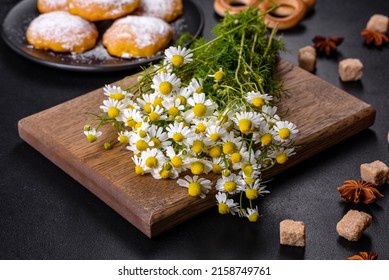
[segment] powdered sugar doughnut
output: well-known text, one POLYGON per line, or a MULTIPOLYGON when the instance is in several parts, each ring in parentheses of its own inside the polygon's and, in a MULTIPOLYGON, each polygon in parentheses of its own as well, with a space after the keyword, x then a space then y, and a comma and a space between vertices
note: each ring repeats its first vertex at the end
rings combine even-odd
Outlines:
POLYGON ((38 0, 37 3, 37 8, 40 13, 45 13, 55 11, 66 11, 67 9, 67 0, 38 0))
POLYGON ((141 57, 150 57, 154 55, 159 51, 167 47, 173 36, 173 29, 168 23, 158 18, 142 16, 129 16, 116 20, 112 25, 105 33, 103 37, 103 44, 111 55, 124 58, 141 57))
POLYGON ((78 15, 90 21, 96 21, 112 19, 116 19, 120 17, 124 16, 134 11, 140 5, 140 0, 68 0, 68 8, 69 12, 73 14, 78 15))
POLYGON ((141 0, 139 8, 136 11, 136 15, 149 16, 160 18, 168 22, 170 22, 182 15, 183 11, 183 0, 141 0))
POLYGON ((26 36, 28 43, 39 49, 50 50, 57 52, 69 52, 76 53, 83 52, 95 46, 98 35, 97 29, 95 25, 78 16, 72 15, 63 11, 56 11, 52 12, 46 13, 40 15, 31 22, 27 30, 26 36))

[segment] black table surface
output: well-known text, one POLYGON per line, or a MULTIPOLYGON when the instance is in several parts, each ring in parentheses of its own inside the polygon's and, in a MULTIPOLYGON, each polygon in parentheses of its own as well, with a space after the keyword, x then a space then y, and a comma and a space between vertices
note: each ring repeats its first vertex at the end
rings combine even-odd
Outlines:
MULTIPOLYGON (((360 35, 371 15, 377 13, 389 16, 389 0, 342 0, 318 0, 315 9, 307 15, 300 25, 291 30, 280 32, 288 50, 281 56, 296 64, 298 48, 312 44, 311 39, 316 35, 345 37, 336 58, 318 58, 316 75, 373 106, 377 111, 375 124, 370 128, 317 155, 276 177, 269 185, 270 194, 260 200, 261 220, 255 224, 236 217, 218 215, 216 207, 197 216, 154 239, 148 238, 68 175, 19 138, 16 123, 22 118, 51 107, 118 80, 131 73, 127 71, 108 73, 84 73, 53 69, 25 59, 14 52, 0 39, 0 97, 2 108, 0 112, 0 259, 336 259, 343 259, 362 251, 376 251, 381 259, 389 259, 389 185, 384 185, 381 190, 385 197, 370 205, 360 205, 348 204, 342 201, 336 188, 346 179, 360 179, 359 165, 363 163, 379 160, 389 164, 387 133, 389 129, 389 44, 379 49, 365 46, 360 35), (336 224, 349 209, 362 210, 373 215, 373 222, 358 242, 349 242, 336 233, 336 224), (306 225, 306 248, 283 246, 279 245, 279 222, 284 219, 302 220, 306 225), (365 66, 362 81, 345 83, 341 82, 338 75, 338 61, 348 57, 361 59, 365 66)), ((213 11, 213 0, 196 0, 206 16, 203 36, 210 40, 212 26, 221 19, 213 11)), ((1 3, 0 18, 2 21, 7 13, 18 1, 6 0, 1 3)))

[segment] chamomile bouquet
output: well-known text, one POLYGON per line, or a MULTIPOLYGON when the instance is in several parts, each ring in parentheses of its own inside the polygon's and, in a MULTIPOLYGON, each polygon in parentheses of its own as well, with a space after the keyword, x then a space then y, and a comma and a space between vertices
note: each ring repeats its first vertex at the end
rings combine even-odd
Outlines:
MULTIPOLYGON (((134 84, 128 88, 106 85, 103 91, 106 97, 100 107, 101 112, 95 115, 98 122, 97 128, 90 124, 84 126, 84 132, 89 142, 93 142, 102 134, 99 130, 101 125, 111 123, 117 129, 117 141, 126 146, 132 157, 135 166, 134 172, 140 176, 147 175, 152 176, 156 179, 175 179, 178 186, 187 188, 189 196, 204 198, 212 189, 220 214, 237 214, 254 222, 259 218, 258 207, 255 203, 259 196, 269 193, 262 179, 262 172, 278 164, 283 164, 295 153, 293 143, 298 131, 297 126, 277 115, 277 105, 284 90, 281 83, 273 78, 273 69, 276 63, 278 52, 284 48, 282 42, 275 38, 275 31, 269 33, 263 22, 263 15, 253 8, 233 16, 228 15, 214 28, 215 38, 207 43, 203 38, 195 39, 188 48, 178 45, 165 50, 164 57, 160 62, 145 69, 134 84), (207 177, 208 172, 218 174, 218 179, 213 183, 207 177)), ((105 144, 106 148, 113 146, 110 141, 105 144)))

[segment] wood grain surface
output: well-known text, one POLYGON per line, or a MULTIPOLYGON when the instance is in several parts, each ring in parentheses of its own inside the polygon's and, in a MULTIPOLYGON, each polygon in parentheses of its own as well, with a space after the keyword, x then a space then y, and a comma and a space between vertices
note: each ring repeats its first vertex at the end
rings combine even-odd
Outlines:
MULTIPOLYGON (((105 97, 101 88, 59 105, 20 120, 18 124, 20 137, 92 192, 150 238, 160 234, 215 205, 215 196, 209 195, 204 199, 188 197, 186 189, 178 186, 175 180, 156 180, 149 176, 139 176, 135 174, 130 152, 123 146, 118 145, 107 151, 102 148, 104 136, 92 145, 87 142, 83 133, 83 126, 91 120, 84 112, 96 112, 105 97)), ((283 81, 288 93, 279 106, 279 113, 288 111, 287 119, 298 126, 300 133, 296 141, 298 147, 297 154, 284 165, 278 165, 265 174, 265 178, 273 177, 288 168, 369 127, 374 123, 375 111, 371 106, 294 65, 281 59, 277 67, 277 76, 283 81)), ((105 134, 109 133, 109 127, 103 127, 105 134)), ((125 83, 133 83, 135 80, 127 79, 125 83)))

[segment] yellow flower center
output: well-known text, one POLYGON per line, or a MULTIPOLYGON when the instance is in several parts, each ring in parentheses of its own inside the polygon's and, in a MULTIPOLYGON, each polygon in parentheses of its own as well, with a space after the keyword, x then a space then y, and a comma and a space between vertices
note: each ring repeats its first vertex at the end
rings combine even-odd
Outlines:
POLYGON ((120 93, 110 93, 109 96, 111 99, 117 100, 121 101, 120 100, 124 99, 124 94, 120 93))
POLYGON ((228 181, 224 183, 224 189, 228 192, 232 192, 236 190, 236 183, 233 181, 228 181))
POLYGON ((201 193, 201 184, 197 182, 191 182, 190 184, 189 182, 188 189, 188 194, 191 196, 195 197, 200 195, 201 193))
POLYGON ((172 165, 176 168, 180 168, 183 164, 183 161, 181 157, 179 156, 173 156, 171 160, 172 165))
POLYGON ((109 117, 112 118, 117 118, 115 117, 119 116, 120 110, 116 107, 111 107, 107 110, 109 111, 107 112, 109 117))
POLYGON ((127 126, 132 127, 134 127, 136 125, 136 121, 135 120, 134 121, 132 117, 128 117, 126 121, 127 126))
POLYGON ((230 210, 228 206, 224 203, 222 202, 218 204, 218 209, 219 213, 223 215, 228 214, 230 210))
POLYGON ((248 218, 250 222, 256 222, 259 218, 259 214, 256 212, 252 213, 251 216, 250 214, 248 218))
POLYGON ((142 167, 137 165, 136 167, 135 165, 135 173, 138 175, 144 175, 144 171, 142 167))
POLYGON ((172 58, 172 64, 177 67, 179 67, 183 65, 184 63, 184 57, 181 55, 173 55, 172 58))
POLYGON ((142 125, 144 123, 140 122, 137 122, 135 126, 136 129, 139 129, 142 125))
POLYGON ((154 168, 158 165, 158 161, 154 156, 150 156, 146 159, 145 164, 146 166, 150 168, 154 168))
POLYGON ((200 153, 202 152, 204 148, 204 144, 203 142, 199 140, 196 140, 193 142, 192 151, 196 153, 200 153))
POLYGON ((166 179, 169 178, 171 173, 170 170, 166 170, 164 169, 159 172, 161 173, 159 173, 162 179, 166 179))
POLYGON ((198 123, 197 128, 197 129, 199 132, 200 133, 204 133, 206 129, 206 127, 204 123, 198 123))
POLYGON ((127 144, 129 143, 129 139, 128 136, 122 135, 120 135, 119 138, 119 142, 123 144, 127 144))
POLYGON ((280 138, 284 140, 289 138, 290 134, 290 130, 287 128, 282 128, 278 131, 280 132, 278 133, 280 138))
POLYGON ((146 103, 143 108, 143 109, 146 113, 150 113, 152 111, 151 104, 152 103, 146 103))
POLYGON ((129 104, 125 107, 128 109, 134 109, 135 107, 131 104, 129 104))
POLYGON ((231 171, 228 169, 226 169, 222 171, 222 175, 226 177, 230 176, 231 175, 231 171))
POLYGON ((190 167, 192 174, 197 175, 199 175, 203 173, 204 171, 204 164, 202 162, 196 161, 197 162, 192 162, 190 166, 190 167))
POLYGON ((180 100, 180 104, 185 105, 186 105, 187 100, 184 96, 180 95, 176 97, 175 100, 175 102, 178 98, 180 100))
POLYGON ((220 133, 211 133, 210 136, 209 136, 212 141, 217 142, 219 139, 220 141, 221 135, 220 133))
POLYGON ((257 199, 258 197, 258 191, 254 189, 249 188, 248 190, 247 188, 245 192, 247 199, 252 200, 257 199))
POLYGON ((160 148, 161 144, 161 143, 160 139, 156 138, 157 137, 153 137, 149 140, 152 141, 154 144, 154 146, 152 147, 156 148, 160 148))
POLYGON ((223 149, 223 153, 226 154, 231 154, 235 152, 236 147, 235 143, 229 141, 225 143, 224 142, 223 149))
POLYGON ((168 114, 171 116, 176 116, 179 112, 179 110, 175 107, 171 107, 170 109, 169 107, 168 114))
POLYGON ((164 95, 168 95, 172 92, 173 88, 173 85, 169 82, 165 81, 161 83, 160 83, 159 87, 159 91, 164 95))
POLYGON ((265 103, 263 98, 259 97, 254 97, 252 102, 254 106, 258 107, 262 107, 264 104, 265 103))
POLYGON ((239 123, 238 125, 241 132, 246 134, 251 132, 252 121, 249 119, 241 119, 240 121, 239 119, 239 123))
POLYGON ((153 113, 152 111, 149 115, 150 121, 155 122, 159 120, 160 119, 160 115, 157 113, 153 111, 153 113))
POLYGON ((213 164, 213 173, 218 174, 220 174, 222 172, 222 168, 221 165, 217 164, 213 164))
POLYGON ((276 158, 276 162, 280 164, 284 164, 287 160, 288 159, 286 153, 281 153, 277 155, 276 158))
POLYGON ((253 167, 251 165, 248 165, 243 167, 242 166, 242 170, 245 176, 251 176, 253 172, 253 167))
POLYGON ((161 107, 162 107, 162 103, 163 99, 164 98, 159 97, 155 98, 155 99, 153 103, 154 107, 160 106, 161 107))
POLYGON ((242 158, 242 155, 240 153, 236 152, 237 153, 233 153, 230 158, 233 163, 237 163, 241 162, 242 158))
POLYGON ((222 81, 225 76, 225 73, 222 71, 217 71, 214 75, 214 77, 215 81, 219 82, 222 81))
POLYGON ((178 133, 174 133, 173 137, 173 141, 175 141, 177 143, 181 143, 184 139, 184 137, 182 133, 176 132, 178 133))
POLYGON ((204 90, 202 86, 199 86, 195 91, 195 93, 199 94, 203 92, 203 90, 204 90))
POLYGON ((207 110, 205 105, 200 103, 194 106, 193 111, 195 115, 195 116, 199 117, 203 117, 206 113, 206 109, 207 110))
POLYGON ((272 135, 269 133, 265 133, 267 134, 262 135, 260 139, 262 145, 264 146, 268 146, 272 141, 272 135))
POLYGON ((147 132, 144 130, 139 130, 139 135, 141 138, 145 138, 147 136, 147 132))
POLYGON ((95 142, 97 139, 96 135, 92 134, 88 134, 87 137, 88 142, 91 143, 95 142))
POLYGON ((208 152, 210 157, 215 158, 220 157, 222 150, 220 146, 212 146, 214 147, 210 148, 208 152))
POLYGON ((145 151, 148 147, 148 144, 143 140, 141 139, 136 142, 136 146, 137 150, 141 151, 145 151))

